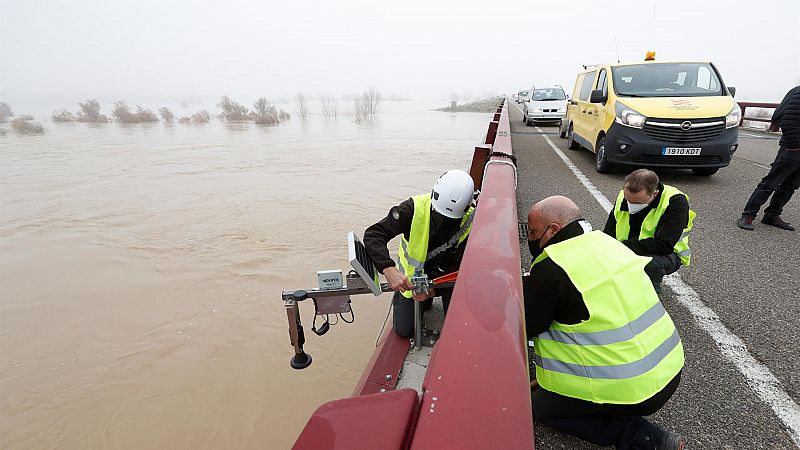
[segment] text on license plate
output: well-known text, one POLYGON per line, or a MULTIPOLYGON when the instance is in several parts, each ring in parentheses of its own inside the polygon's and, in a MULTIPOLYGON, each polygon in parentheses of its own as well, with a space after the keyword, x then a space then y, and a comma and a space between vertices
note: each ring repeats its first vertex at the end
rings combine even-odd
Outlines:
POLYGON ((701 154, 701 148, 683 148, 663 147, 661 153, 662 155, 667 156, 696 156, 701 154))

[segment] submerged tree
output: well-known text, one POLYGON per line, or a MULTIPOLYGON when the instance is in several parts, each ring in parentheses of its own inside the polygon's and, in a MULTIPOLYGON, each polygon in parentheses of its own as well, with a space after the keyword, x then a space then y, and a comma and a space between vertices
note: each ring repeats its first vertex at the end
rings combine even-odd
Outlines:
POLYGON ((68 122, 73 122, 76 120, 74 115, 70 112, 63 108, 54 111, 51 115, 51 120, 54 122, 61 122, 59 123, 68 122))
POLYGON ((279 123, 279 117, 275 106, 270 104, 268 100, 264 97, 262 97, 257 99, 254 105, 253 114, 256 124, 275 124, 279 123))
POLYGON ((189 117, 185 116, 180 117, 177 121, 181 124, 188 124, 193 123, 195 124, 208 123, 210 119, 210 115, 206 110, 201 110, 189 117))
POLYGON ((308 114, 308 104, 306 98, 302 92, 298 92, 295 98, 295 101, 298 108, 298 112, 301 118, 305 119, 308 114))
POLYGON ((380 91, 373 87, 371 87, 360 95, 357 95, 354 99, 354 104, 351 113, 355 121, 360 121, 375 114, 380 106, 382 99, 382 95, 380 91))
POLYGON ((131 112, 127 104, 123 101, 115 102, 112 115, 119 123, 135 123, 156 122, 159 120, 153 112, 138 105, 136 112, 131 112))
POLYGON ((322 99, 323 117, 336 117, 338 113, 338 106, 336 98, 333 96, 322 96, 321 101, 322 99))
POLYGON ((170 123, 174 122, 175 118, 175 117, 171 110, 167 107, 163 107, 158 109, 158 111, 162 121, 166 123, 170 123))
POLYGON ((43 134, 44 130, 43 126, 39 123, 31 120, 27 120, 23 118, 16 118, 11 122, 11 126, 13 130, 20 134, 32 135, 39 134, 43 134))
POLYGON ((226 96, 222 96, 219 103, 217 105, 221 110, 220 118, 227 121, 239 121, 248 119, 248 109, 244 106, 226 96))
POLYGON ((3 102, 0 102, 0 123, 4 123, 9 122, 10 118, 14 116, 14 114, 9 105, 3 102))
POLYGON ((103 123, 108 122, 108 118, 104 115, 100 113, 101 108, 99 102, 95 99, 90 99, 85 103, 78 103, 80 110, 77 114, 77 119, 79 122, 96 123, 103 123))

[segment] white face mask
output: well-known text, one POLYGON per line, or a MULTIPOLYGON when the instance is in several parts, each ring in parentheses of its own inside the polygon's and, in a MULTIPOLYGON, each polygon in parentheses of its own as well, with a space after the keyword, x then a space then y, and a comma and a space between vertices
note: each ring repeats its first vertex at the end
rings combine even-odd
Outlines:
POLYGON ((628 203, 629 211, 630 214, 635 214, 639 212, 645 208, 650 204, 648 203, 628 203))

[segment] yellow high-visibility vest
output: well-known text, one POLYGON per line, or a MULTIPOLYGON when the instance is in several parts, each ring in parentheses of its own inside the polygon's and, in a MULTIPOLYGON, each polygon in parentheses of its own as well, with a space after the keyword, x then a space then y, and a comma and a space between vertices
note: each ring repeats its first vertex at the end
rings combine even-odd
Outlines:
MULTIPOLYGON (((452 238, 437 248, 429 251, 428 246, 430 227, 431 201, 430 193, 412 196, 414 207, 414 212, 408 241, 402 235, 398 255, 398 267, 409 279, 414 276, 418 276, 424 273, 425 262, 442 252, 459 244, 467 238, 471 229, 474 208, 470 207, 462 219, 460 229, 452 238)), ((400 293, 407 298, 411 298, 413 294, 410 290, 400 293)))
POLYGON ((659 300, 650 280, 643 270, 651 258, 638 256, 618 241, 600 231, 593 231, 546 247, 532 266, 547 258, 563 269, 582 296, 590 318, 577 324, 563 324, 553 321, 549 329, 533 338, 537 381, 545 389, 565 396, 598 403, 625 404, 637 404, 660 392, 679 372, 684 364, 684 353, 680 338, 674 324, 659 300))
MULTIPOLYGON (((656 229, 664 213, 669 205, 670 199, 675 195, 684 195, 688 201, 688 196, 676 188, 665 184, 659 203, 659 204, 650 210, 642 223, 639 235, 639 240, 650 238, 654 237, 656 229)), ((624 198, 624 191, 620 191, 614 207, 614 214, 616 221, 616 236, 617 240, 621 241, 629 239, 630 227, 630 212, 621 210, 621 205, 624 198)), ((678 256, 684 266, 689 266, 691 258, 691 251, 689 247, 689 235, 693 226, 693 221, 697 214, 690 209, 688 222, 680 238, 674 247, 674 251, 678 256)))

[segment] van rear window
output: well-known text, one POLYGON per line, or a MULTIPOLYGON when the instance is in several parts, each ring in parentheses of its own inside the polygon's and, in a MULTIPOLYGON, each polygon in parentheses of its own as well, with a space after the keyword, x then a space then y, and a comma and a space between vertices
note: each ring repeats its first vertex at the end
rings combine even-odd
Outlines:
POLYGON ((635 97, 667 97, 690 96, 717 96, 722 95, 721 83, 713 67, 707 63, 651 63, 626 66, 612 67, 614 89, 617 95, 635 97))

